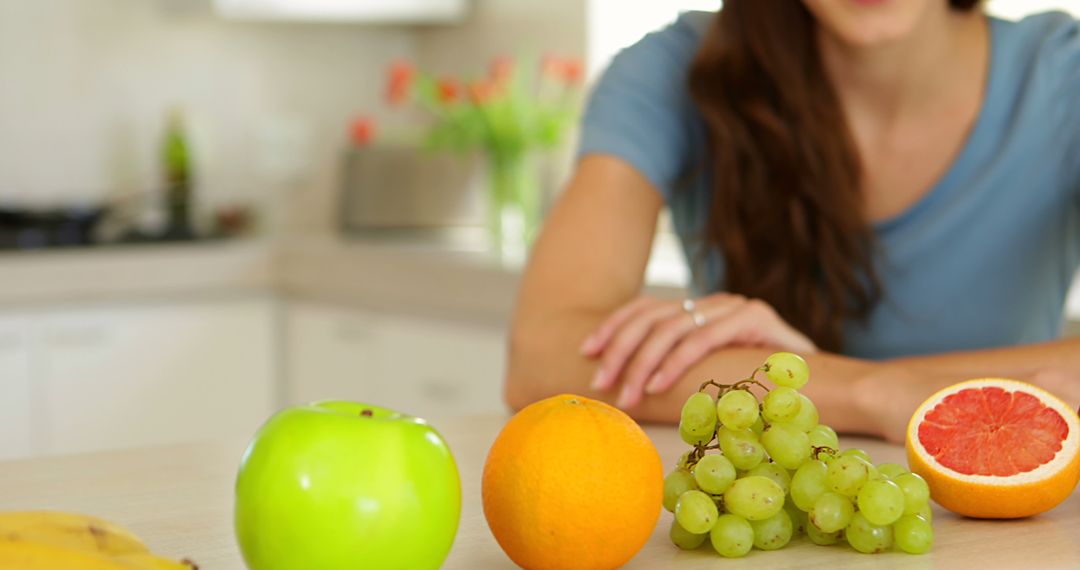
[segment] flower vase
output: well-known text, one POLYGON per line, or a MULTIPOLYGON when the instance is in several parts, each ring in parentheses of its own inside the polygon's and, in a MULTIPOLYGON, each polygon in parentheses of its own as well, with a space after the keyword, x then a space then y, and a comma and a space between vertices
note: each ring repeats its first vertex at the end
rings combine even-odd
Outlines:
POLYGON ((514 263, 523 261, 540 225, 541 208, 539 187, 535 162, 530 154, 525 152, 495 152, 488 155, 489 190, 488 195, 488 228, 491 250, 500 261, 514 263))

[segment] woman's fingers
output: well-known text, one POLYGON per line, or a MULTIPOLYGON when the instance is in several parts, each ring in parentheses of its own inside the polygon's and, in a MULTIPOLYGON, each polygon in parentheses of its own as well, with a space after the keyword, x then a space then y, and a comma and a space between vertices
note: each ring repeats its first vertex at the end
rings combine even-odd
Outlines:
POLYGON ((580 348, 582 354, 588 356, 595 356, 604 350, 613 335, 623 324, 637 313, 660 302, 655 299, 647 297, 639 297, 622 306, 614 312, 594 331, 584 340, 580 348))
POLYGON ((625 365, 656 324, 680 309, 670 303, 658 303, 638 311, 623 321, 617 330, 613 332, 610 339, 605 345, 600 358, 600 363, 592 381, 592 388, 596 390, 607 390, 616 384, 625 365))
MULTIPOLYGON (((623 375, 623 400, 631 406, 639 402, 643 393, 658 393, 650 390, 650 386, 659 385, 660 377, 658 370, 660 364, 678 342, 688 335, 696 333, 697 327, 693 315, 681 310, 661 324, 655 327, 650 335, 642 342, 623 375)), ((695 311, 701 314, 707 323, 724 318, 747 302, 744 297, 733 295, 717 295, 698 301, 695 311)))
POLYGON ((661 324, 654 328, 635 353, 623 376, 622 388, 616 405, 621 408, 629 408, 638 404, 645 389, 645 384, 649 377, 655 375, 655 370, 664 357, 679 340, 695 329, 692 318, 680 310, 680 314, 674 315, 661 324))
POLYGON ((669 388, 692 366, 715 350, 729 345, 766 346, 802 353, 816 352, 816 348, 810 340, 781 319, 767 303, 732 294, 720 293, 697 300, 693 311, 688 314, 681 303, 642 297, 623 305, 609 317, 586 339, 581 348, 584 354, 601 359, 590 387, 596 390, 607 390, 621 383, 617 406, 625 408, 636 406, 646 394, 660 393, 669 388), (701 327, 697 321, 702 316, 705 322, 701 327))
POLYGON ((660 366, 655 378, 646 389, 651 393, 657 393, 665 391, 681 378, 689 368, 717 348, 730 344, 740 335, 747 319, 751 314, 744 305, 722 318, 716 319, 684 338, 669 354, 660 366))

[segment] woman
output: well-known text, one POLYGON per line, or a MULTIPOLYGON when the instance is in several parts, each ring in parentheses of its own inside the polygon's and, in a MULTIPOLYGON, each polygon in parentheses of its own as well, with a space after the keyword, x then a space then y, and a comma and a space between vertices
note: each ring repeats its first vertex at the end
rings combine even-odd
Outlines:
POLYGON ((1080 339, 1059 339, 1065 293, 1080 261, 1080 32, 1076 21, 1058 12, 1011 22, 986 17, 976 0, 804 0, 800 3, 727 0, 719 14, 692 13, 619 54, 596 87, 585 115, 578 168, 547 222, 525 274, 512 329, 506 398, 514 408, 562 391, 590 394, 614 403, 644 421, 676 421, 682 403, 704 378, 740 379, 778 348, 806 354, 813 376, 806 390, 835 429, 900 440, 913 409, 936 389, 962 379, 990 375, 1022 378, 1051 390, 1075 406, 1080 400, 1080 339), (658 216, 666 202, 692 265, 696 298, 687 302, 638 297, 658 216))

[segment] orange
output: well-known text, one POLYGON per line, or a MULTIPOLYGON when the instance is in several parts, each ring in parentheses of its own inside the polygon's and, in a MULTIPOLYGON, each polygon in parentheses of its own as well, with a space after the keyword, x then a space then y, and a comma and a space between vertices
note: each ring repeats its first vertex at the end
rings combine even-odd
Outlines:
POLYGON ((644 546, 658 522, 662 500, 663 474, 659 453, 643 430, 625 413, 607 404, 579 396, 559 395, 529 405, 509 420, 490 449, 483 472, 482 489, 484 513, 493 534, 505 553, 523 569, 589 570, 614 569, 626 563, 644 546))
POLYGON ((906 440, 907 454, 912 471, 926 478, 933 499, 945 508, 962 515, 980 518, 1016 518, 1030 516, 1049 510, 1068 498, 1080 478, 1080 417, 1064 403, 1046 391, 1026 383, 1013 380, 986 378, 958 383, 941 390, 922 403, 909 422, 906 440))

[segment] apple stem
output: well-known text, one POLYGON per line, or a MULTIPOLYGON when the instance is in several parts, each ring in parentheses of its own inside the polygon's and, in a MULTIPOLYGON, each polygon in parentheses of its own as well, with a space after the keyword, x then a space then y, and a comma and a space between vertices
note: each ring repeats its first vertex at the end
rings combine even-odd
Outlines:
POLYGON ((362 411, 360 415, 364 417, 373 417, 373 413, 371 409, 366 409, 362 411))

